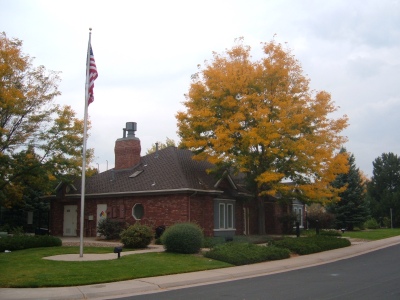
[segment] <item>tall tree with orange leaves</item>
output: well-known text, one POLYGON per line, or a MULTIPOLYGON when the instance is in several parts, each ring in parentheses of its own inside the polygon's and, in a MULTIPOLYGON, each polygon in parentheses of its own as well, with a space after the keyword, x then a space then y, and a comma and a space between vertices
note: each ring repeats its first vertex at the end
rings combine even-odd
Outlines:
MULTIPOLYGON (((59 93, 57 84, 60 78, 58 72, 47 71, 44 66, 33 67, 33 59, 22 52, 22 40, 8 38, 4 32, 0 32, 0 206, 10 208, 17 205, 24 205, 26 198, 33 194, 38 194, 42 195, 53 191, 55 183, 68 176, 79 176, 82 164, 83 132, 83 120, 78 119, 74 110, 69 106, 62 107, 52 102, 59 93)), ((93 149, 87 151, 88 161, 93 157, 93 149)))
POLYGON ((314 92, 309 89, 309 79, 304 75, 300 64, 289 50, 273 40, 262 44, 263 56, 260 60, 253 61, 250 47, 243 44, 242 37, 232 48, 221 54, 213 52, 213 60, 205 62, 204 67, 199 66, 199 72, 192 76, 192 82, 184 104, 186 111, 178 112, 176 116, 181 145, 195 151, 195 159, 205 159, 216 165, 218 169, 231 169, 245 174, 254 191, 259 198, 260 210, 260 234, 264 233, 263 196, 280 194, 280 199, 291 199, 295 189, 296 197, 322 202, 335 198, 340 190, 330 185, 337 175, 348 171, 347 156, 338 153, 346 138, 340 134, 347 126, 347 116, 333 118, 331 114, 337 111, 329 93, 324 91, 314 92), (296 189, 284 183, 285 179, 296 183, 296 189))

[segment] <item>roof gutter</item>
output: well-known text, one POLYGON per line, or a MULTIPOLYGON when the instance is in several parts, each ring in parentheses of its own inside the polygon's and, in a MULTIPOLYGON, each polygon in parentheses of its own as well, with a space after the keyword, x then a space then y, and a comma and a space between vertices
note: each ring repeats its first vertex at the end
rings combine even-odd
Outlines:
MULTIPOLYGON (((207 194, 216 195, 223 194, 223 191, 219 190, 209 190, 193 189, 186 188, 182 189, 170 189, 162 190, 140 191, 119 192, 101 193, 86 194, 85 198, 100 198, 120 196, 144 196, 149 195, 172 194, 194 193, 203 194, 207 194)), ((67 198, 76 198, 81 197, 81 194, 68 194, 64 196, 67 198)), ((50 196, 46 196, 46 198, 55 198, 55 194, 50 196)))

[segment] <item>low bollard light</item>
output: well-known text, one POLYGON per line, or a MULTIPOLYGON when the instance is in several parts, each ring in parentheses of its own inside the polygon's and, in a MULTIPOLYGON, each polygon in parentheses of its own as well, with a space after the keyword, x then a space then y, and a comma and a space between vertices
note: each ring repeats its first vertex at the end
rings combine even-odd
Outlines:
POLYGON ((115 247, 114 249, 114 253, 117 253, 118 255, 118 260, 120 258, 120 254, 122 251, 122 247, 115 247))

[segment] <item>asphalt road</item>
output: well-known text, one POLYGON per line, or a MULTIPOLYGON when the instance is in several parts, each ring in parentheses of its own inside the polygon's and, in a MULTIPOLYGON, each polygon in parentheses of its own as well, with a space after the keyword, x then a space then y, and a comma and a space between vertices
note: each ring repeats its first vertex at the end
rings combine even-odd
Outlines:
POLYGON ((137 300, 188 299, 192 300, 201 299, 272 299, 276 300, 305 299, 345 299, 381 300, 400 299, 400 245, 396 245, 359 256, 323 265, 271 275, 257 277, 220 283, 173 290, 163 292, 120 298, 126 300, 137 300))

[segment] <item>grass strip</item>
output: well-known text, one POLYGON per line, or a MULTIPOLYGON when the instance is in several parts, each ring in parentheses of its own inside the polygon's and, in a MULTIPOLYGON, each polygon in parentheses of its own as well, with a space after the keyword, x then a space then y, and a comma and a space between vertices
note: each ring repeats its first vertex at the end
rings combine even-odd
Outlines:
POLYGON ((378 240, 400 235, 400 228, 396 228, 390 229, 391 228, 387 229, 374 229, 370 230, 350 231, 345 231, 345 232, 342 236, 346 237, 362 239, 369 240, 378 240))
MULTIPOLYGON (((63 254, 79 254, 79 247, 50 247, 48 248, 42 248, 28 249, 6 253, 0 253, 0 264, 1 268, 0 277, 0 287, 5 288, 20 288, 74 286, 118 281, 157 276, 222 268, 231 266, 230 264, 203 257, 200 255, 191 255, 168 253, 163 252, 159 253, 154 253, 136 254, 123 256, 119 259, 100 261, 75 261, 71 262, 46 260, 42 257, 63 254)), ((111 253, 110 248, 98 247, 88 247, 84 249, 84 255, 90 253, 111 253)))

